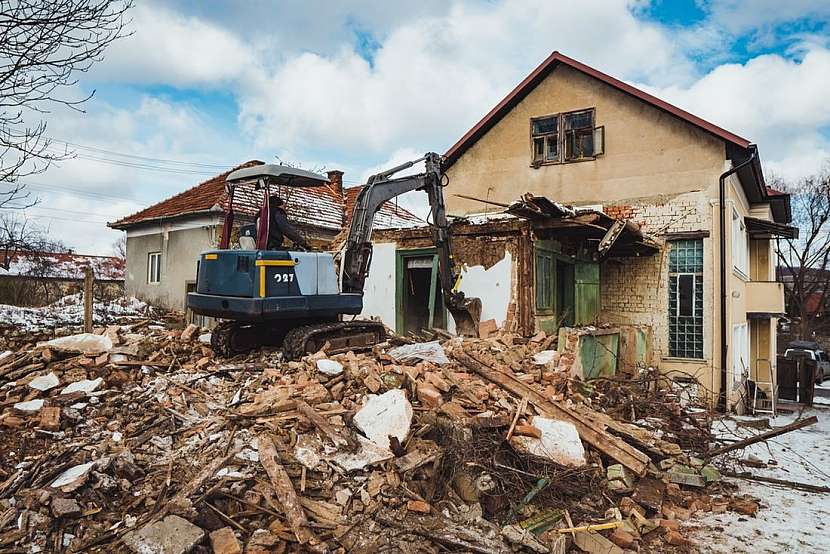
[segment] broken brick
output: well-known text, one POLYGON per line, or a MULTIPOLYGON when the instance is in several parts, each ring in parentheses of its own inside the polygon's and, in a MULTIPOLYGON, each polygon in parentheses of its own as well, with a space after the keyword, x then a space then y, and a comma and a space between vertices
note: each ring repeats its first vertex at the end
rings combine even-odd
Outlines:
POLYGON ((41 409, 40 418, 40 428, 51 431, 59 431, 60 429, 61 407, 45 407, 41 409))
POLYGON ((407 510, 412 512, 428 514, 431 510, 431 506, 427 503, 423 501, 415 500, 409 500, 407 503, 407 510))
POLYGON ((443 400, 440 391, 432 385, 425 383, 419 383, 417 386, 417 395, 418 399, 425 407, 436 408, 442 404, 443 400))
POLYGON ((241 554, 242 548, 233 531, 230 527, 224 527, 210 533, 210 539, 214 554, 241 554))

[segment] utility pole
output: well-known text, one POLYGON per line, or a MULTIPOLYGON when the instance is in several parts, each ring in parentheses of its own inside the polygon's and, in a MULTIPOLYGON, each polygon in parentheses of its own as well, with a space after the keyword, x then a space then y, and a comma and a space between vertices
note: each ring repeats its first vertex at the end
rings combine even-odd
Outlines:
POLYGON ((93 293, 94 275, 91 267, 84 267, 84 290, 83 294, 84 306, 84 333, 91 333, 93 330, 93 293))

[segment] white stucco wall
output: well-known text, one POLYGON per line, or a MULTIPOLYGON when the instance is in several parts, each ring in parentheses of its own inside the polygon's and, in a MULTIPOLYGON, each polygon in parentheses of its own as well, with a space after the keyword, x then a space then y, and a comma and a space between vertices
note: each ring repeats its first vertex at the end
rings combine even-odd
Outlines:
MULTIPOLYGON (((510 300, 513 263, 511 254, 505 250, 505 257, 486 271, 483 266, 466 267, 462 275, 461 290, 469 297, 477 297, 482 299, 482 320, 495 319, 498 326, 503 326, 507 315, 510 300)), ((396 322, 395 296, 396 292, 396 243, 375 243, 373 247, 373 256, 369 274, 364 289, 364 305, 361 318, 378 317, 388 326, 394 330, 396 322)), ((455 332, 453 319, 449 316, 448 327, 449 332, 455 332)))
MULTIPOLYGON (((482 301, 482 310, 481 321, 495 319, 497 326, 501 328, 506 320, 511 291, 512 257, 509 251, 505 250, 505 257, 487 270, 482 265, 466 267, 462 275, 461 289, 467 297, 479 297, 482 301)), ((448 328, 449 332, 455 332, 454 321, 449 317, 448 328)))
POLYGON ((360 316, 365 318, 378 317, 389 327, 394 329, 396 316, 395 303, 396 283, 395 285, 396 243, 374 243, 373 248, 372 260, 368 277, 364 286, 363 310, 360 316))

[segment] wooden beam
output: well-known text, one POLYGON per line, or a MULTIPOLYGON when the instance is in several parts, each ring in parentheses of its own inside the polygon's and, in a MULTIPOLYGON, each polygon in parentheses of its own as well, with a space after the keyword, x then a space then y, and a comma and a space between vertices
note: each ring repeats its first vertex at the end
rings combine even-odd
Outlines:
POLYGON ((811 417, 801 420, 795 422, 749 438, 709 451, 709 456, 714 457, 724 453, 743 448, 747 446, 773 438, 817 423, 817 416, 811 416, 811 417))
POLYGON ((272 436, 266 433, 261 433, 258 437, 258 449, 260 461, 269 477, 283 511, 290 526, 300 544, 310 543, 314 544, 319 543, 310 530, 308 521, 287 472, 280 462, 275 440, 272 436))
POLYGON ((548 400, 539 392, 509 374, 494 369, 465 353, 454 353, 455 358, 465 366, 486 379, 500 386, 520 398, 524 397, 546 416, 570 422, 576 427, 581 439, 593 447, 621 464, 638 476, 644 475, 651 460, 648 456, 619 438, 608 433, 585 417, 556 402, 548 400))
POLYGON ((738 473, 729 471, 724 471, 722 475, 729 477, 749 480, 785 486, 793 489, 816 493, 821 493, 830 494, 830 487, 815 485, 807 483, 803 483, 774 478, 769 477, 757 476, 747 472, 738 473))

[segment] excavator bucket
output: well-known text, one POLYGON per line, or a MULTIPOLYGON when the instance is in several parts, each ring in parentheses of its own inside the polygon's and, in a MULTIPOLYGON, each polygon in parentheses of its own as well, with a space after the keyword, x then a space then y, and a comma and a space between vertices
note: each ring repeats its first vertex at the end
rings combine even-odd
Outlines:
POLYGON ((470 297, 465 299, 456 306, 448 306, 448 310, 451 314, 455 322, 456 332, 459 336, 474 337, 479 337, 479 326, 482 309, 482 303, 480 298, 470 297))

